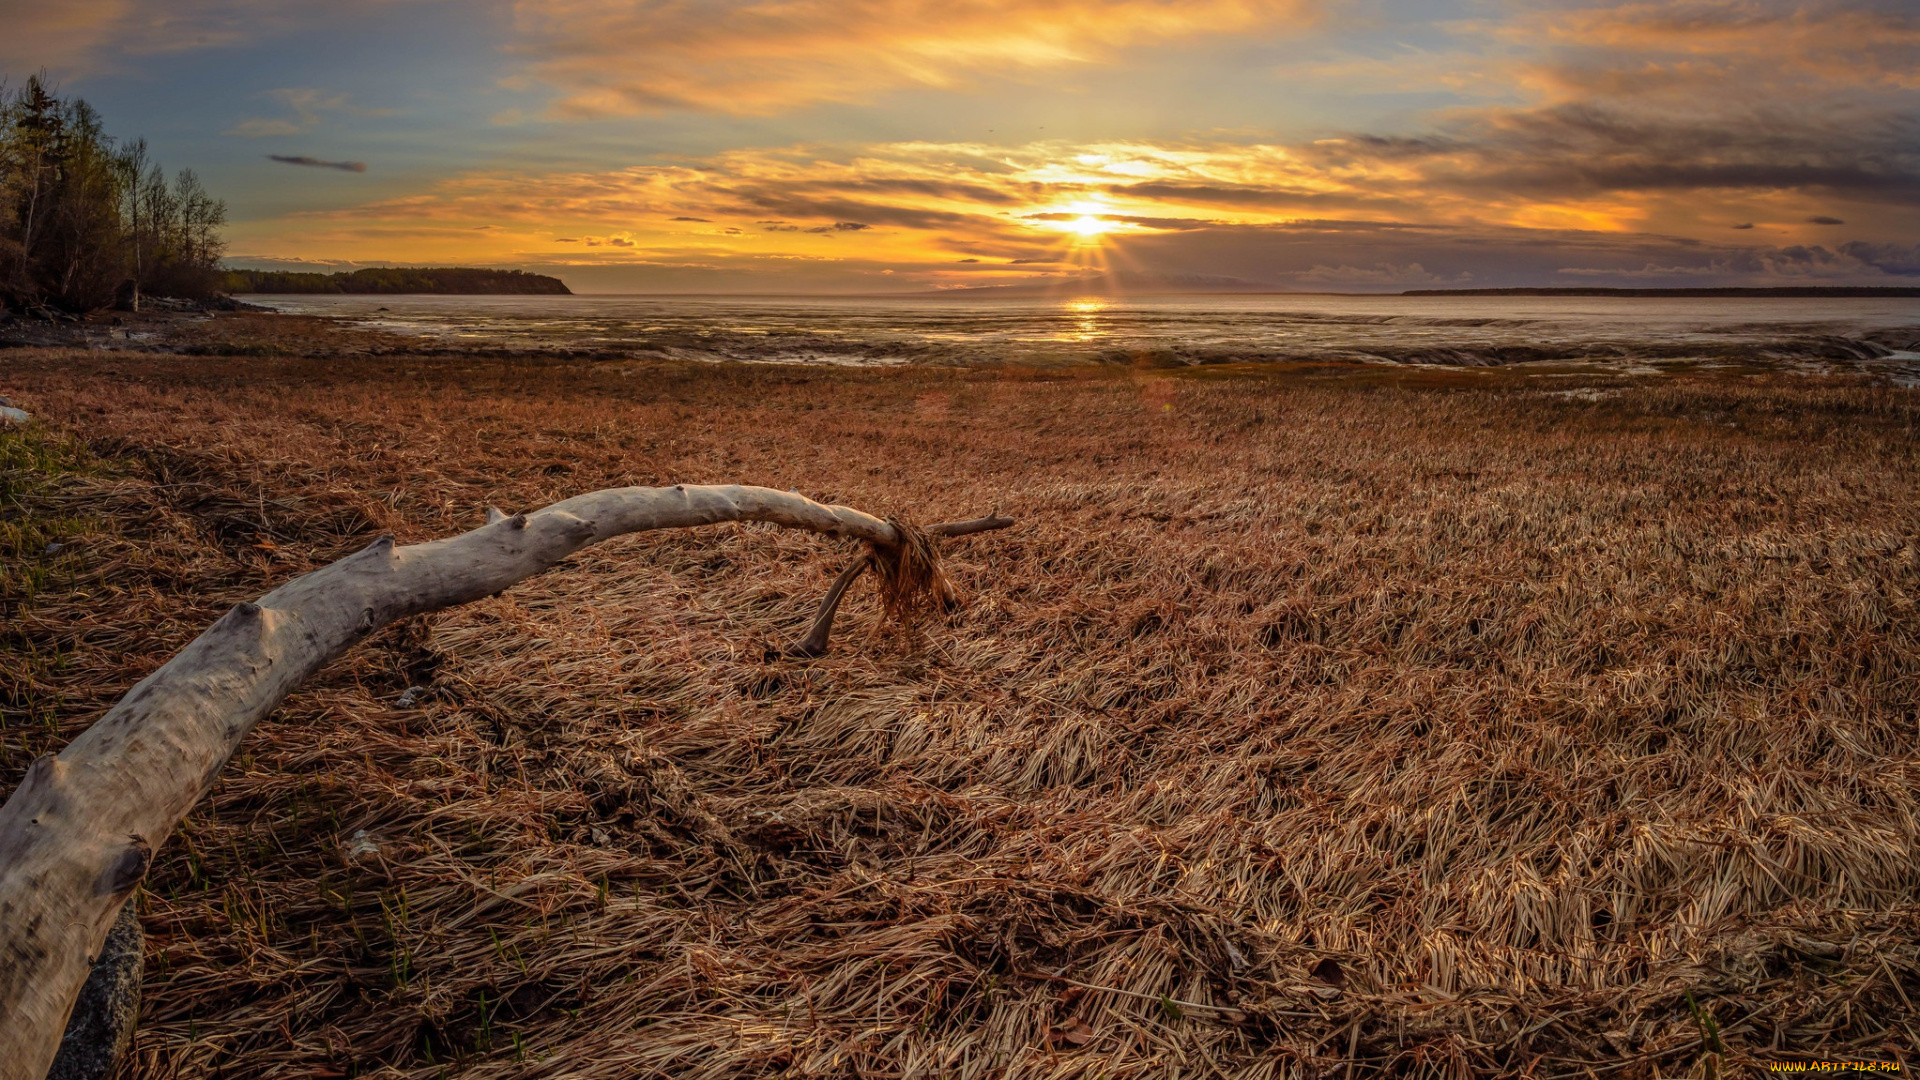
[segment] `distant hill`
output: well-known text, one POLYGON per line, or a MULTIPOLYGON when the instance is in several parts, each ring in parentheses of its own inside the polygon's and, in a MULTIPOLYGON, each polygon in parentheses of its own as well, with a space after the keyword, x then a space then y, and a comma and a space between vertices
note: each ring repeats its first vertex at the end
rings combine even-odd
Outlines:
POLYGON ((1680 298, 1696 297, 1705 298, 1741 297, 1760 298, 1881 298, 1920 297, 1920 287, 1822 286, 1793 286, 1785 287, 1616 288, 1599 287, 1505 288, 1412 290, 1399 294, 1406 296, 1498 296, 1680 298))
POLYGON ((412 294, 491 295, 571 295, 571 290, 558 278, 515 270, 425 267, 421 268, 372 268, 332 274, 249 270, 226 270, 226 290, 233 294, 412 294))

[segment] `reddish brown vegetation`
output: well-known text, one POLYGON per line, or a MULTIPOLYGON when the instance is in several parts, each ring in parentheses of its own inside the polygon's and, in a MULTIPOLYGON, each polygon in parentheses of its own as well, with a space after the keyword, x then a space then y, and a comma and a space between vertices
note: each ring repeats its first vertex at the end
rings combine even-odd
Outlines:
POLYGON ((1001 507, 1021 528, 943 545, 964 608, 909 641, 883 630, 869 582, 857 588, 825 660, 777 659, 847 556, 813 538, 751 526, 613 542, 526 586, 361 647, 254 733, 213 797, 164 848, 140 905, 151 943, 138 1075, 393 1075, 1267 1076, 1294 1070, 1654 1076, 1793 1053, 1878 1058, 1915 1044, 1909 1000, 1920 993, 1916 417, 1910 393, 1799 377, 1645 379, 1590 401, 1521 375, 1053 374, 99 356, 67 352, 0 355, 0 383, 57 430, 12 436, 10 555, 38 568, 8 577, 0 672, 7 785, 230 605, 389 531, 415 541, 598 486, 685 481, 762 483, 928 522, 1001 507))

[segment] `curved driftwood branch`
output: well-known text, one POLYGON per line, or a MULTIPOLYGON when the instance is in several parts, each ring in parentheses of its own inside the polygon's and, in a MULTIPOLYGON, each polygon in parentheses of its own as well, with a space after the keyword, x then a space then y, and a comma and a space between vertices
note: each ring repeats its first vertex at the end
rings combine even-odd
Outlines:
MULTIPOLYGON (((38 759, 0 812, 0 1080, 41 1080, 53 1060, 74 1001, 117 913, 149 867, 153 851, 207 790, 248 731, 315 671, 387 623, 496 594, 593 543, 632 532, 756 520, 862 540, 883 557, 902 540, 894 525, 859 511, 762 487, 683 486, 605 490, 572 498, 530 515, 489 514, 488 525, 449 539, 401 548, 385 537, 361 552, 290 582, 253 603, 241 603, 128 694, 58 755, 38 759)), ((992 515, 942 529, 955 536, 1012 523, 992 515)))
MULTIPOLYGON (((863 553, 834 580, 819 607, 808 635, 785 650, 786 656, 816 658, 825 655, 837 611, 846 591, 861 574, 873 566, 874 556, 870 553, 863 553)), ((1006 528, 1014 524, 1014 519, 1001 516, 996 511, 980 518, 927 526, 926 533, 942 537, 955 537, 1006 528)))
POLYGON ((806 658, 817 658, 825 655, 828 649, 829 638, 838 608, 848 587, 872 565, 872 554, 863 553, 837 576, 822 600, 808 635, 785 650, 785 655, 806 658))

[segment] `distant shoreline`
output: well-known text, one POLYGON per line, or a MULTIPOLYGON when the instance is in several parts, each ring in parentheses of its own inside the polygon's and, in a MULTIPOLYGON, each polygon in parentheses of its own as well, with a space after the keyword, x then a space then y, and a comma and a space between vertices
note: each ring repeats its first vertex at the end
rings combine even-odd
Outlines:
MULTIPOLYGON (((1362 299, 1484 297, 1749 298, 1920 298, 1920 286, 1900 287, 1856 286, 1646 288, 1570 287, 1521 287, 1360 292, 1273 289, 1136 291, 1128 293, 994 287, 915 291, 827 293, 789 292, 574 292, 558 279, 525 272, 490 272, 500 276, 483 281, 471 279, 451 288, 443 281, 371 284, 344 280, 353 275, 289 274, 276 272, 228 271, 229 275, 248 274, 256 279, 227 292, 234 296, 319 295, 399 296, 404 295, 558 295, 611 298, 726 300, 909 300, 1054 300, 1090 297, 1111 299, 1200 297, 1277 298, 1336 297, 1362 299)), ((409 274, 441 273, 445 271, 405 271, 409 274)))
POLYGON ((1396 295, 1412 297, 1479 296, 1601 297, 1648 298, 1920 298, 1920 287, 1820 286, 1797 287, 1715 287, 1681 288, 1535 287, 1411 290, 1396 295))
POLYGON ((571 290, 558 278, 517 270, 459 267, 401 267, 397 268, 372 268, 332 274, 236 269, 225 271, 226 291, 233 295, 489 295, 572 295, 571 290))
MULTIPOLYGON (((1384 298, 1491 297, 1736 298, 1920 298, 1920 286, 1674 287, 1501 287, 1391 291, 1296 290, 1277 287, 1207 288, 1145 288, 1117 290, 1098 283, 1088 283, 1077 289, 1057 284, 1040 286, 1020 285, 970 287, 907 292, 851 294, 761 294, 811 298, 911 299, 920 300, 1037 299, 1155 297, 1240 297, 1244 298, 1311 297, 1384 298)), ((737 294, 684 293, 680 294, 619 294, 630 295, 732 296, 737 294)))

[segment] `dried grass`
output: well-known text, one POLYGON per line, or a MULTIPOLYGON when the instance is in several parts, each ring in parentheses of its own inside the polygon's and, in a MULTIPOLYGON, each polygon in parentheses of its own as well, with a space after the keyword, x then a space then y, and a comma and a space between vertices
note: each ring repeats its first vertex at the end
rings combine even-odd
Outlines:
POLYGON ((881 606, 892 621, 911 632, 923 617, 934 612, 950 610, 958 604, 957 594, 943 568, 933 539, 922 528, 897 518, 888 520, 902 539, 899 547, 891 549, 869 548, 878 573, 881 606))
POLYGON ((489 502, 512 511, 608 484, 738 479, 930 520, 1005 508, 1021 528, 941 545, 966 606, 910 639, 884 633, 872 590, 856 590, 832 655, 812 663, 777 659, 846 555, 815 538, 751 526, 619 540, 502 596, 380 635, 324 675, 251 735, 215 792, 166 845, 139 904, 149 936, 147 1003, 128 1076, 1220 1077, 1416 1075, 1657 1076, 1750 1065, 1782 1051, 1836 1058, 1911 1054, 1920 981, 1920 663, 1914 398, 1841 380, 1694 377, 1608 382, 1612 397, 1548 396, 1522 375, 834 372, 417 361, 250 361, 18 352, 0 357, 2 389, 85 444, 58 451, 71 475, 22 487, 16 518, 81 523, 0 637, 5 777, 68 737, 229 604, 392 530, 410 541, 473 526, 489 502))

